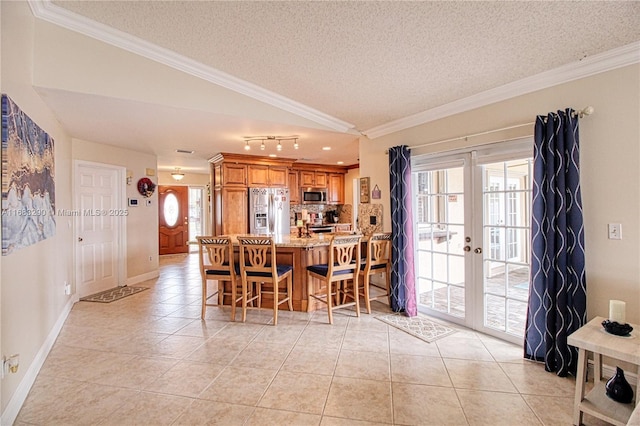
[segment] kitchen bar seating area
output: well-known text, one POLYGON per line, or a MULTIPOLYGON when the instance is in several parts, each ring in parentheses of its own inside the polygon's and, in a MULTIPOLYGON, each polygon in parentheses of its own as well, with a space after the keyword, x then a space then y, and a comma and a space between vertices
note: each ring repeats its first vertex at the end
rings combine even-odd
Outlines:
POLYGON ((231 320, 235 322, 235 312, 239 307, 242 312, 242 322, 246 321, 247 308, 269 308, 273 310, 273 325, 277 324, 278 308, 306 312, 311 312, 328 306, 328 323, 333 323, 332 313, 334 309, 355 306, 355 314, 359 316, 361 302, 370 314, 370 300, 389 297, 389 254, 390 232, 365 236, 358 234, 321 235, 308 238, 282 235, 272 236, 244 235, 198 237, 200 271, 202 282, 202 319, 207 307, 231 306, 231 320), (370 277, 377 274, 383 275, 386 288, 375 289, 376 296, 369 296, 370 277), (217 295, 218 304, 206 302, 217 295))

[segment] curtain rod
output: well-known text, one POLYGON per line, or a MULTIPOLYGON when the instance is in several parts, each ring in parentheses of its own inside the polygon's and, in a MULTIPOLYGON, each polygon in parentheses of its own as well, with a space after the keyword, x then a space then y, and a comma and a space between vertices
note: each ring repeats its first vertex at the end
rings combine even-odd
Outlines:
MULTIPOLYGON (((526 126, 530 126, 536 123, 534 122, 528 122, 524 123, 510 126, 486 131, 468 135, 446 139, 418 145, 410 146, 408 147, 410 150, 444 143, 451 142, 459 140, 466 140, 470 138, 513 129, 526 126)), ((581 118, 590 115, 595 112, 593 106, 588 106, 583 109, 574 112, 574 116, 581 118)), ((388 149, 384 152, 388 154, 388 149)))

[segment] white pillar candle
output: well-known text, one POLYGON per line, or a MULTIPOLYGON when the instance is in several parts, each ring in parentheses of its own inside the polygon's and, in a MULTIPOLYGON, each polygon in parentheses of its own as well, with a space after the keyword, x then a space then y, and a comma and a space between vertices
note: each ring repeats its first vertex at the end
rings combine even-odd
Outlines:
POLYGON ((616 300, 610 300, 609 316, 609 320, 613 322, 617 322, 620 324, 625 324, 626 322, 625 315, 625 311, 626 305, 624 301, 616 300))

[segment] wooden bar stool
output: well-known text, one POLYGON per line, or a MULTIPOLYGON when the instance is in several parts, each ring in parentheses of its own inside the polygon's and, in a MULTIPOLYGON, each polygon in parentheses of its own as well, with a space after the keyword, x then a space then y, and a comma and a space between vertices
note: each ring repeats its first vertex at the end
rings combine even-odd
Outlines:
MULTIPOLYGON (((350 235, 346 236, 334 236, 330 242, 328 264, 307 266, 308 296, 327 304, 329 324, 333 324, 332 310, 355 305, 357 317, 361 316, 358 300, 358 279, 359 275, 361 250, 360 246, 362 235, 350 235), (323 281, 326 287, 318 292, 314 293, 312 278, 323 281), (349 280, 354 281, 352 286, 343 285, 349 280), (351 298, 352 302, 346 302, 345 298, 351 298), (333 302, 335 297, 337 301, 333 302)), ((310 309, 310 303, 307 308, 310 309)))
POLYGON ((231 238, 227 236, 202 236, 196 237, 199 245, 199 260, 202 283, 202 302, 201 319, 205 319, 206 306, 222 306, 224 301, 224 296, 228 294, 231 298, 231 320, 235 320, 235 308, 238 300, 237 293, 237 269, 234 264, 233 253, 233 248, 231 238), (208 296, 208 280, 217 280, 217 290, 212 294, 208 296), (222 282, 229 281, 231 285, 231 293, 225 293, 222 282), (209 299, 217 295, 218 297, 218 304, 207 303, 209 299))
POLYGON ((360 273, 363 277, 362 286, 359 291, 359 295, 364 296, 365 306, 368 314, 371 314, 371 301, 385 297, 390 297, 391 267, 391 233, 374 233, 369 238, 366 244, 366 251, 365 262, 361 266, 360 273), (385 280, 385 293, 371 297, 371 293, 370 289, 371 285, 370 280, 371 276, 383 272, 385 280))
POLYGON ((292 298, 292 275, 293 267, 289 265, 277 265, 275 242, 272 237, 262 236, 249 236, 245 237, 239 236, 238 238, 240 249, 239 254, 240 272, 242 284, 242 322, 246 321, 246 311, 248 302, 256 299, 259 309, 261 306, 263 294, 271 294, 273 298, 273 324, 277 326, 278 310, 280 304, 287 302, 289 310, 293 311, 292 298), (249 290, 254 284, 256 288, 256 294, 251 298, 247 297, 249 290), (265 290, 264 284, 270 284, 270 289, 265 290), (285 285, 281 287, 282 281, 286 281, 285 285))

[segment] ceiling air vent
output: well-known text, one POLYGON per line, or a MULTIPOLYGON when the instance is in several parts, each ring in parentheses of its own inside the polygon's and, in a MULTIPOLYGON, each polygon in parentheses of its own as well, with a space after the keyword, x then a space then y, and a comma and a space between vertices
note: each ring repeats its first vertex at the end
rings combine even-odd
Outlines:
POLYGON ((176 150, 177 154, 178 153, 193 154, 194 152, 193 150, 177 149, 176 150))

